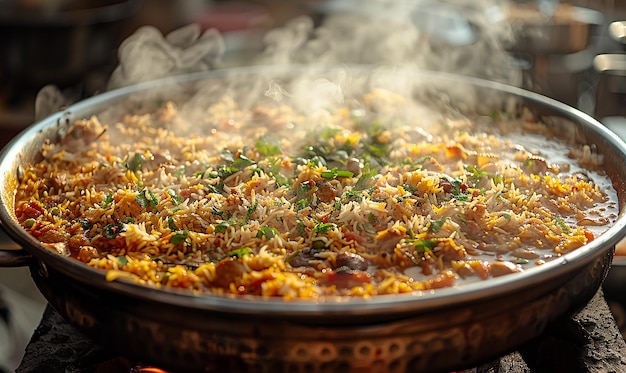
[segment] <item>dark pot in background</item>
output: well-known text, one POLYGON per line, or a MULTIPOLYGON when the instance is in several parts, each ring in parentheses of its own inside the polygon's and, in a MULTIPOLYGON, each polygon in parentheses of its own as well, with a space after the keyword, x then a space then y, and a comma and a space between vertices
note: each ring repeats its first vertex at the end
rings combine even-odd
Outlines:
POLYGON ((38 89, 47 84, 54 84, 62 87, 74 85, 82 81, 88 72, 116 61, 115 52, 124 35, 126 21, 137 12, 140 0, 99 0, 95 1, 79 0, 34 1, 16 0, 0 0, 0 53, 3 57, 0 61, 0 82, 5 86, 12 87, 16 90, 38 89))

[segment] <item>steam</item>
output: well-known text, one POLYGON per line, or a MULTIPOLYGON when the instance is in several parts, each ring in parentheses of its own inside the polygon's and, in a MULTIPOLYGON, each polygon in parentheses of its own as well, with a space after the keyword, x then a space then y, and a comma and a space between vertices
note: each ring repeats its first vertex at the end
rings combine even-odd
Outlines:
MULTIPOLYGON (((300 17, 265 34, 263 51, 248 62, 253 65, 332 64, 372 64, 416 67, 422 69, 446 71, 475 76, 517 85, 522 79, 504 47, 511 42, 513 35, 511 27, 504 21, 508 0, 416 0, 372 0, 365 3, 357 0, 337 0, 321 10, 327 14, 322 24, 316 27, 310 17, 300 17)), ((110 79, 109 89, 184 73, 219 68, 222 55, 227 47, 218 31, 208 30, 202 33, 197 25, 189 25, 164 36, 154 27, 142 27, 123 42, 119 49, 120 64, 110 79)))
MULTIPOLYGON (((325 14, 322 24, 316 26, 311 18, 300 17, 266 33, 263 51, 248 61, 248 65, 293 66, 337 66, 370 65, 456 73, 517 85, 521 85, 522 75, 505 48, 513 39, 513 32, 505 20, 509 0, 373 0, 366 2, 358 0, 336 0, 325 3, 333 7, 320 10, 325 14)), ((171 76, 222 68, 222 57, 228 47, 220 33, 213 29, 202 31, 198 25, 192 24, 165 35, 152 26, 141 27, 119 46, 119 64, 108 81, 107 90, 171 76)), ((211 105, 210 101, 226 93, 231 94, 241 103, 259 101, 258 92, 262 92, 265 99, 275 103, 285 103, 310 112, 337 106, 354 96, 347 93, 354 78, 349 72, 320 78, 301 70, 299 82, 291 81, 287 87, 276 70, 277 79, 267 75, 223 81, 218 86, 200 87, 197 95, 188 99, 185 105, 190 112, 211 105)), ((57 110, 60 103, 67 104, 71 101, 54 87, 44 87, 37 99, 37 115, 41 117, 57 110)), ((406 83, 399 79, 392 88, 407 91, 406 83)))
POLYGON ((265 38, 266 48, 256 60, 256 64, 375 64, 401 66, 410 66, 422 69, 459 73, 517 85, 521 84, 521 72, 514 67, 513 59, 504 48, 514 40, 511 26, 505 21, 508 4, 507 0, 457 0, 453 2, 426 0, 413 1, 393 0, 373 0, 366 3, 355 1, 338 1, 345 6, 332 9, 322 25, 316 28, 309 18, 296 19, 281 28, 270 31, 265 38))
POLYGON ((186 73, 205 71, 218 67, 220 59, 224 52, 224 43, 220 33, 212 28, 202 33, 198 25, 192 24, 171 32, 164 37, 159 30, 150 26, 145 26, 139 29, 122 43, 119 49, 119 65, 110 78, 107 88, 112 89, 124 86, 186 73))

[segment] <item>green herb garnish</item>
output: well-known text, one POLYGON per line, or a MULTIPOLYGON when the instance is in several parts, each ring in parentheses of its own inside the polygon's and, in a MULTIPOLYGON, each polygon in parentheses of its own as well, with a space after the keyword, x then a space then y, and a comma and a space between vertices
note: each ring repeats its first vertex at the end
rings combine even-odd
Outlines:
POLYGON ((218 233, 225 233, 230 225, 231 224, 227 221, 223 221, 216 225, 215 228, 215 232, 218 233))
POLYGON ((142 209, 144 209, 150 206, 154 208, 158 205, 158 200, 154 194, 150 191, 146 189, 143 189, 135 198, 136 202, 139 204, 142 209))
POLYGON ((281 154, 282 152, 279 144, 269 141, 265 136, 261 136, 255 143, 255 147, 259 153, 265 156, 273 156, 281 154))
POLYGON ((103 235, 105 238, 112 239, 117 238, 118 234, 125 231, 125 225, 122 223, 118 223, 116 224, 109 224, 103 227, 103 235))
POLYGON ((325 233, 330 229, 336 225, 333 223, 319 223, 315 225, 314 230, 313 228, 314 233, 325 233))
POLYGON ((170 238, 170 242, 176 246, 182 243, 188 243, 188 233, 190 233, 186 230, 182 230, 184 231, 175 234, 170 238))
POLYGON ((448 218, 444 217, 438 220, 431 220, 430 222, 429 231, 432 232, 438 232, 445 223, 447 219, 448 218))
POLYGON ((260 227, 256 235, 257 238, 261 238, 266 237, 264 238, 270 239, 277 235, 281 234, 280 233, 276 228, 265 226, 261 226, 263 227, 260 227))
POLYGON ((228 255, 231 257, 234 257, 241 258, 245 255, 254 253, 253 252, 253 250, 251 248, 247 247, 242 247, 244 248, 237 249, 230 251, 228 255))
POLYGON ((141 170, 143 164, 146 160, 145 156, 143 154, 139 153, 135 153, 131 159, 131 160, 126 163, 125 165, 128 170, 135 172, 141 170))
POLYGON ((342 178, 349 178, 353 177, 354 174, 352 172, 345 170, 338 170, 337 168, 332 168, 331 170, 327 170, 320 173, 323 178, 329 179, 342 178))
POLYGON ((179 229, 176 225, 172 216, 168 216, 168 220, 167 218, 169 229, 173 231, 178 231, 179 229))
POLYGON ((111 195, 107 195, 104 201, 102 201, 101 206, 104 209, 108 208, 113 202, 114 201, 114 197, 111 195))
POLYGON ((119 262, 119 266, 122 267, 124 267, 128 262, 128 258, 127 260, 126 256, 119 256, 115 257, 117 258, 119 262))

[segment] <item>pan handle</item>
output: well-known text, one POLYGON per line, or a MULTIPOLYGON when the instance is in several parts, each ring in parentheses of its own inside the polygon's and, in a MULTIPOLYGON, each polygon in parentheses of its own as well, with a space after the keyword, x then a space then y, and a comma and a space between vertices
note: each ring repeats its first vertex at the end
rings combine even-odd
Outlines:
POLYGON ((17 267, 23 267, 31 264, 33 259, 32 255, 22 249, 16 250, 12 249, 6 250, 2 247, 0 247, 0 268, 17 267))
POLYGON ((13 267, 20 267, 27 266, 32 262, 33 258, 31 254, 30 254, 7 236, 1 224, 0 225, 0 268, 13 267))

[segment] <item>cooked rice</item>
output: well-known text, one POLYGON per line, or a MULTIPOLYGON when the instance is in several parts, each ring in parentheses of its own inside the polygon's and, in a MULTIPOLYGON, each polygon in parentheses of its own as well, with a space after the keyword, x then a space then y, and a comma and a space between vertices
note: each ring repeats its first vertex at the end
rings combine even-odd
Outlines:
POLYGON ((617 218, 615 198, 607 177, 601 174, 602 159, 587 146, 570 147, 542 137, 551 131, 525 112, 520 115, 503 113, 427 124, 398 120, 391 124, 384 108, 402 105, 402 99, 381 90, 374 90, 354 107, 344 107, 310 118, 286 106, 268 106, 243 109, 228 95, 204 111, 204 123, 189 122, 172 101, 153 112, 126 116, 118 123, 101 123, 97 117, 77 121, 61 142, 43 145, 43 160, 27 169, 17 191, 16 215, 26 230, 50 248, 106 272, 107 280, 125 279, 156 288, 182 288, 198 294, 239 294, 311 299, 335 295, 363 297, 435 289, 527 270, 585 245, 617 218), (521 146, 517 140, 532 137, 543 153, 521 146), (550 162, 547 151, 571 157, 568 161, 550 162), (523 136, 510 136, 513 127, 525 129, 523 136))

